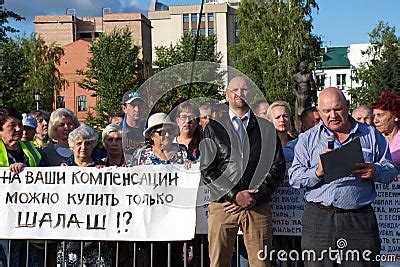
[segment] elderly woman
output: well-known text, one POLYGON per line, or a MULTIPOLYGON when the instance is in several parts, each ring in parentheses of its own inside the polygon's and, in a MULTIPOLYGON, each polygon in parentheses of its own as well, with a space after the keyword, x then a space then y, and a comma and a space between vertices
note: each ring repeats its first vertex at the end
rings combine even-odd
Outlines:
POLYGON ((98 140, 98 136, 94 129, 89 126, 85 125, 81 125, 70 133, 68 139, 68 143, 73 153, 73 155, 66 161, 65 165, 72 166, 87 167, 104 166, 105 162, 100 159, 93 157, 93 151, 97 144, 98 140))
POLYGON ((120 166, 124 165, 124 158, 122 146, 122 128, 120 124, 112 123, 105 127, 102 133, 102 142, 107 152, 107 157, 103 159, 103 160, 107 166, 120 166))
POLYGON ((80 125, 79 121, 73 112, 64 108, 60 108, 51 113, 48 128, 48 136, 52 139, 54 143, 43 149, 43 151, 47 160, 48 166, 59 166, 64 163, 72 156, 72 152, 69 147, 68 142, 68 137, 71 132, 80 125))
MULTIPOLYGON (((85 125, 81 125, 68 134, 68 143, 73 153, 73 155, 63 165, 82 167, 90 167, 103 166, 106 164, 100 159, 93 157, 93 151, 97 144, 98 140, 98 136, 95 130, 89 126, 85 125)), ((87 266, 97 266, 98 258, 98 242, 85 242, 81 243, 77 242, 67 242, 66 247, 66 255, 74 254, 77 256, 75 257, 68 256, 69 266, 80 266, 80 256, 81 246, 84 246, 83 255, 84 264, 87 266)), ((106 243, 102 243, 101 251, 102 253, 101 264, 106 264, 103 266, 111 266, 111 248, 106 243)))
POLYGON ((199 124, 199 119, 200 115, 199 113, 199 109, 192 104, 188 102, 184 102, 177 107, 176 112, 176 122, 180 129, 180 133, 174 141, 180 144, 185 145, 191 155, 193 159, 198 159, 200 154, 199 148, 199 144, 202 139, 202 132, 201 127, 199 124))
POLYGON ((283 101, 274 101, 269 107, 267 112, 267 116, 268 118, 273 124, 278 133, 279 138, 281 142, 282 146, 285 146, 289 141, 293 139, 289 134, 291 127, 290 121, 291 111, 290 107, 288 103, 283 101))
POLYGON ((49 119, 50 117, 48 113, 44 111, 37 111, 31 114, 36 118, 37 124, 36 131, 34 139, 34 143, 37 148, 43 148, 49 146, 50 142, 50 140, 48 134, 48 127, 49 119))
POLYGON ((183 164, 192 158, 185 146, 172 142, 179 134, 179 128, 177 124, 171 121, 167 114, 163 113, 156 113, 149 117, 147 130, 146 128, 143 134, 150 142, 150 144, 141 149, 139 149, 130 165, 145 165, 168 164, 176 163, 183 164))
MULTIPOLYGON (((142 134, 149 140, 150 144, 138 150, 133 159, 131 165, 149 165, 172 164, 185 164, 186 168, 190 167, 190 163, 191 156, 185 145, 178 144, 173 142, 175 138, 179 135, 179 128, 177 124, 171 121, 168 115, 164 113, 156 113, 148 118, 148 126, 142 134)), ((182 245, 179 243, 172 243, 172 266, 183 266, 180 255, 182 254, 182 245)), ((154 266, 164 266, 167 259, 163 253, 167 248, 161 243, 155 243, 155 251, 158 251, 159 253, 155 260, 154 266)), ((144 244, 140 244, 141 248, 141 254, 139 258, 145 260, 150 254, 150 248, 144 244)), ((141 266, 142 262, 138 265, 141 266)))
POLYGON ((375 127, 383 134, 389 144, 392 160, 400 167, 400 130, 399 132, 400 124, 400 95, 396 93, 388 92, 382 92, 373 106, 374 120, 375 127))

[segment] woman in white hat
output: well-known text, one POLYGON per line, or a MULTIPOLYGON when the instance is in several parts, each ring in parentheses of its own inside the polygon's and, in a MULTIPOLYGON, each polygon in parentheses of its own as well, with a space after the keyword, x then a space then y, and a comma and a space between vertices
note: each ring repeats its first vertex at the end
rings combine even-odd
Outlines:
POLYGON ((142 134, 150 141, 150 144, 138 150, 130 165, 146 165, 169 164, 183 164, 190 160, 189 154, 185 146, 172 142, 179 134, 179 128, 177 124, 171 121, 167 114, 163 113, 156 113, 148 118, 148 126, 142 134))

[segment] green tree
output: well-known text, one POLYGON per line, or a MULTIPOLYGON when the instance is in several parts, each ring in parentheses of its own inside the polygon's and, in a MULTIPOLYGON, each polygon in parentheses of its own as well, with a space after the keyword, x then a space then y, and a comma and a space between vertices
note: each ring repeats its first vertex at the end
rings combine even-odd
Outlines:
POLYGON ((40 105, 41 109, 52 110, 54 93, 61 89, 64 81, 60 76, 58 68, 63 51, 61 47, 54 45, 46 45, 42 38, 32 35, 29 37, 24 37, 14 40, 6 40, 0 44, 0 52, 2 56, 0 60, 1 67, 0 78, 1 105, 12 106, 20 111, 31 111, 36 109, 34 97, 36 92, 41 93, 41 98, 40 105))
POLYGON ((25 57, 24 52, 18 41, 8 40, 0 43, 0 106, 13 106, 15 98, 21 95, 25 95, 24 85, 25 79, 29 70, 28 62, 25 57))
POLYGON ((97 116, 90 116, 87 122, 98 129, 106 126, 111 116, 121 110, 120 102, 124 93, 129 90, 138 88, 141 82, 139 73, 141 61, 138 59, 139 47, 133 44, 131 36, 131 31, 127 28, 120 30, 116 29, 112 32, 103 34, 91 44, 90 51, 92 55, 87 64, 88 70, 79 70, 78 73, 83 76, 83 80, 79 85, 83 88, 93 92, 98 99, 95 109, 97 116))
POLYGON ((279 1, 267 2, 259 0, 243 0, 238 8, 237 17, 239 32, 238 36, 239 43, 231 47, 229 51, 235 67, 250 77, 270 101, 280 100, 284 100, 293 104, 295 99, 294 86, 292 79, 293 74, 297 72, 299 64, 303 60, 309 63, 310 67, 314 67, 319 57, 320 39, 311 33, 312 27, 312 18, 311 13, 313 8, 318 8, 315 0, 288 0, 286 4, 279 1))
POLYGON ((350 93, 352 100, 352 106, 354 107, 362 104, 369 105, 373 104, 382 91, 391 91, 400 93, 400 39, 396 35, 395 27, 391 27, 386 23, 380 21, 370 34, 369 33, 371 46, 362 53, 367 56, 370 60, 359 67, 356 71, 356 79, 361 82, 362 86, 360 87, 350 89, 350 93))
POLYGON ((15 33, 19 32, 18 30, 10 26, 7 26, 8 22, 8 21, 10 18, 16 20, 16 21, 20 21, 25 20, 25 18, 10 10, 7 10, 5 7, 4 10, 0 10, 0 42, 2 42, 8 39, 7 37, 7 33, 15 33))
MULTIPOLYGON (((192 62, 194 53, 195 43, 196 37, 190 34, 186 34, 175 44, 171 44, 169 47, 165 46, 156 47, 155 50, 156 58, 153 63, 158 69, 160 71, 179 64, 187 62, 192 62)), ((157 104, 161 110, 168 112, 178 103, 188 99, 190 94, 190 98, 212 97, 213 98, 221 99, 222 97, 219 86, 214 84, 200 83, 192 83, 189 95, 189 84, 177 87, 166 94, 157 104)), ((217 39, 215 35, 211 35, 207 37, 201 35, 199 36, 198 47, 196 57, 196 61, 201 61, 221 63, 222 56, 220 52, 216 52, 217 39)), ((214 70, 207 69, 207 67, 201 65, 199 68, 195 68, 193 80, 207 80, 208 75, 212 75, 220 82, 223 76, 223 72, 209 74, 209 72, 214 70)), ((170 88, 170 87, 167 83, 170 81, 177 81, 181 79, 182 73, 170 73, 171 77, 167 80, 162 80, 163 85, 158 85, 170 88)), ((188 64, 186 69, 183 71, 184 75, 190 74, 192 65, 188 64)))
MULTIPOLYGON (((58 68, 61 58, 65 54, 62 48, 54 43, 49 45, 45 44, 45 42, 42 38, 32 34, 29 38, 21 38, 21 45, 27 62, 29 67, 29 71, 26 76, 24 85, 25 89, 29 93, 19 98, 18 103, 22 105, 21 108, 26 106, 28 102, 30 107, 35 107, 32 96, 38 92, 41 96, 40 105, 41 109, 52 110, 53 106, 54 97, 59 91, 65 83, 58 68)), ((34 110, 35 108, 31 108, 29 109, 34 110)))

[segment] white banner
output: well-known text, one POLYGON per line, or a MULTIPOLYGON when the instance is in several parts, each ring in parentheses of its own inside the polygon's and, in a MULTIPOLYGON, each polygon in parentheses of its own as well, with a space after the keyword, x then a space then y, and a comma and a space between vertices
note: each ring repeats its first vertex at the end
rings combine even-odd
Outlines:
POLYGON ((182 165, 152 165, 127 168, 118 168, 114 167, 98 169, 94 168, 70 167, 27 168, 18 175, 9 171, 8 168, 0 168, 0 238, 5 239, 55 239, 78 240, 122 240, 145 241, 189 240, 194 237, 196 219, 195 212, 197 189, 200 177, 197 164, 189 170, 181 169, 182 165))
MULTIPOLYGON (((381 241, 381 255, 396 255, 396 260, 400 262, 400 182, 395 182, 389 185, 377 183, 375 185, 377 194, 377 198, 373 205, 377 218, 381 241)), ((273 228, 273 235, 278 236, 302 236, 302 227, 301 223, 304 207, 304 189, 299 190, 290 187, 286 178, 283 185, 279 187, 273 195, 271 203, 273 228)), ((208 210, 206 205, 197 207, 197 211, 196 234, 207 234, 207 220, 208 210)), ((199 199, 207 199, 209 192, 206 190, 199 192, 199 199)))
POLYGON ((304 189, 299 190, 289 186, 287 175, 282 186, 278 187, 272 197, 271 206, 272 214, 273 230, 273 234, 276 235, 301 236, 302 232, 302 226, 301 221, 304 208, 304 189))
POLYGON ((400 261, 400 182, 395 182, 389 185, 381 184, 376 183, 375 185, 377 194, 377 198, 373 204, 374 209, 377 217, 378 224, 381 241, 381 255, 396 255, 396 261, 400 261))

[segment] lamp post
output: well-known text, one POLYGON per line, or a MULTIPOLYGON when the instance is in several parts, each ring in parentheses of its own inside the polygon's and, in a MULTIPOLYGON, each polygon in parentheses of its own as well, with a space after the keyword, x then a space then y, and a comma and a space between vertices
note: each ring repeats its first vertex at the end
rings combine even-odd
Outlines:
POLYGON ((111 8, 109 7, 102 7, 102 25, 101 30, 103 34, 104 30, 104 15, 106 14, 110 14, 111 12, 111 8))
POLYGON ((36 104, 36 110, 39 111, 39 104, 41 97, 41 96, 39 91, 36 91, 34 96, 36 104))

